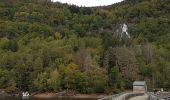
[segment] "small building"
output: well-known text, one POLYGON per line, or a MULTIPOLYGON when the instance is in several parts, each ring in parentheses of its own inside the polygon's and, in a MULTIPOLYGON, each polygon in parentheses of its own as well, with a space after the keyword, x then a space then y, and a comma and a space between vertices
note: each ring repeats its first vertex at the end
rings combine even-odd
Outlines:
POLYGON ((133 86, 133 92, 140 93, 146 93, 147 91, 147 86, 145 81, 134 81, 133 86))

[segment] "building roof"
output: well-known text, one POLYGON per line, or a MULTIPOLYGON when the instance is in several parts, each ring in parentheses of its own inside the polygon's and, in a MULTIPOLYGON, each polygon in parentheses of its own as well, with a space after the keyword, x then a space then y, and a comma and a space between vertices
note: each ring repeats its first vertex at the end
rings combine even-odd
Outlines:
POLYGON ((141 86, 146 85, 146 82, 144 81, 134 81, 133 85, 136 86, 141 86))

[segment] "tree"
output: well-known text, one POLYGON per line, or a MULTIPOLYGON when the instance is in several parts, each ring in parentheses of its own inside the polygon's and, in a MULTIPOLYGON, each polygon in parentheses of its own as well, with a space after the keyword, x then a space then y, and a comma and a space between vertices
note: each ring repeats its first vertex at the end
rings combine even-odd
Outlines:
POLYGON ((62 37, 60 33, 58 32, 57 31, 54 35, 54 37, 56 40, 60 40, 62 37))
POLYGON ((74 58, 74 62, 78 65, 79 69, 83 72, 89 71, 92 65, 92 61, 91 56, 86 50, 80 50, 75 54, 74 58))
POLYGON ((59 90, 60 90, 60 76, 57 69, 55 69, 50 75, 48 81, 47 79, 47 83, 49 88, 50 89, 56 92, 59 90))
POLYGON ((42 91, 47 91, 48 89, 48 80, 49 76, 47 72, 45 72, 38 74, 38 75, 36 79, 34 79, 33 84, 37 90, 42 91))
POLYGON ((101 93, 105 92, 106 86, 107 88, 108 78, 106 74, 106 71, 102 69, 98 68, 94 68, 92 72, 91 70, 91 72, 87 74, 89 78, 89 87, 93 89, 93 92, 100 93, 101 93))
POLYGON ((75 85, 74 85, 76 81, 75 80, 76 74, 80 72, 79 71, 76 64, 72 63, 71 63, 66 66, 61 65, 59 68, 59 73, 61 76, 61 82, 62 88, 67 89, 76 89, 75 85))
POLYGON ((29 13, 27 12, 16 12, 14 16, 15 20, 20 21, 27 21, 28 19, 29 13))
POLYGON ((11 71, 9 71, 5 69, 0 69, 0 88, 5 89, 5 91, 9 93, 14 92, 17 90, 17 86, 16 85, 14 73, 11 71))
POLYGON ((138 71, 138 67, 136 61, 137 63, 135 55, 133 51, 125 47, 117 47, 115 48, 109 48, 107 52, 106 53, 104 61, 104 66, 107 70, 108 72, 111 71, 112 68, 112 71, 115 65, 116 70, 117 68, 119 72, 124 81, 129 81, 124 83, 128 83, 126 84, 125 84, 127 88, 130 88, 130 83, 132 84, 133 81, 139 78, 138 71))
POLYGON ((83 93, 87 93, 88 91, 88 78, 85 73, 80 73, 80 72, 76 74, 75 78, 75 82, 76 88, 79 92, 83 93))
POLYGON ((152 63, 151 62, 153 61, 153 57, 154 53, 152 44, 147 44, 149 43, 146 44, 142 46, 143 48, 142 47, 142 52, 144 56, 146 61, 145 60, 146 64, 152 63))
POLYGON ((9 72, 6 70, 4 70, 0 69, 0 88, 2 88, 7 87, 4 85, 8 83, 9 75, 8 77, 9 72))
POLYGON ((117 88, 116 85, 118 82, 118 78, 119 72, 117 68, 113 67, 112 67, 110 71, 108 72, 109 76, 108 74, 109 80, 109 85, 113 86, 113 87, 117 88))
POLYGON ((10 42, 8 38, 4 38, 0 39, 0 47, 1 49, 5 49, 8 50, 9 46, 9 42, 10 42))
POLYGON ((10 40, 9 45, 9 47, 8 47, 11 51, 16 52, 17 52, 18 48, 18 44, 16 40, 10 40))

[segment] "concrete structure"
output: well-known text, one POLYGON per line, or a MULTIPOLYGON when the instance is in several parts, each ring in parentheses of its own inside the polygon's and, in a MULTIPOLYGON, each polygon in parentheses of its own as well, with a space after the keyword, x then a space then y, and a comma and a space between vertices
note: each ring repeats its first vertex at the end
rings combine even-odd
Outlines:
POLYGON ((138 93, 146 93, 147 91, 147 86, 145 81, 134 81, 133 86, 133 92, 138 93))

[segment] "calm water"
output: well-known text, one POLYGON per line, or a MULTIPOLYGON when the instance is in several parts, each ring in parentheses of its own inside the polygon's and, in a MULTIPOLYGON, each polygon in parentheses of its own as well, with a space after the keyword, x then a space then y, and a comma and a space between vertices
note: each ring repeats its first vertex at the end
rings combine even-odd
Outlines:
POLYGON ((75 99, 71 98, 57 98, 43 99, 32 98, 26 99, 19 98, 9 97, 0 97, 0 100, 98 100, 96 99, 88 99, 90 98, 86 99, 81 99, 83 98, 79 99, 77 99, 73 98, 75 99))

